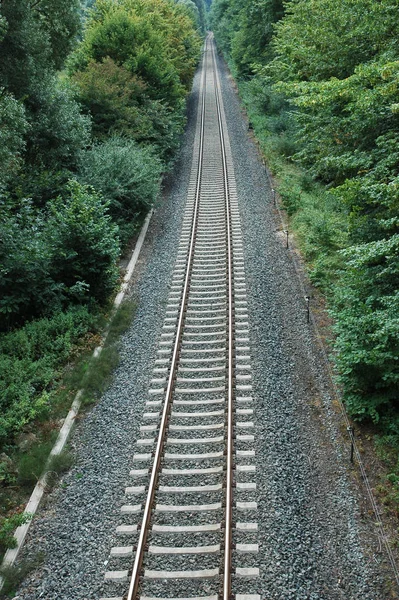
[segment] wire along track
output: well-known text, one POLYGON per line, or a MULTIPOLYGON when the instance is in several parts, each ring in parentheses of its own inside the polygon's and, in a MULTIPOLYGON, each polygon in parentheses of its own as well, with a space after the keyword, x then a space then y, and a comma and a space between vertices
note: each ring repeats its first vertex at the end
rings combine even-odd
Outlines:
POLYGON ((131 476, 135 482, 125 492, 136 501, 122 506, 125 522, 115 532, 123 538, 123 545, 112 547, 110 562, 115 568, 106 573, 105 578, 114 599, 139 600, 229 600, 234 596, 239 600, 261 600, 257 593, 248 593, 248 588, 256 590, 258 568, 253 566, 258 548, 254 474, 253 421, 245 419, 252 414, 250 359, 242 242, 233 167, 212 35, 205 42, 193 160, 185 213, 167 309, 145 413, 131 476), (133 568, 126 565, 134 557, 133 568), (234 488, 239 499, 232 498, 234 488), (241 522, 239 513, 246 516, 241 522))

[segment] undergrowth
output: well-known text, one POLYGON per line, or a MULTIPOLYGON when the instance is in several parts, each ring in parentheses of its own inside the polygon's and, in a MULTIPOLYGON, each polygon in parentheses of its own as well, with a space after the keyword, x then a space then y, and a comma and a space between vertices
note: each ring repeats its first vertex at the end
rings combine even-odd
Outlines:
MULTIPOLYGON (((99 333, 100 324, 106 323, 106 315, 97 315, 96 330, 82 336, 80 340, 63 335, 63 343, 53 340, 62 358, 53 368, 52 375, 56 379, 51 388, 51 400, 42 413, 35 415, 33 420, 16 432, 13 440, 8 439, 1 447, 0 456, 0 561, 7 548, 13 547, 14 542, 12 533, 27 517, 21 512, 34 486, 46 468, 47 474, 47 489, 51 489, 63 473, 69 469, 73 463, 73 454, 67 449, 47 462, 62 422, 78 390, 82 390, 81 398, 83 406, 89 406, 98 400, 112 381, 112 374, 119 361, 118 345, 120 337, 132 321, 136 307, 134 302, 126 301, 111 315, 108 326, 103 329, 105 339, 102 345, 102 351, 94 358, 93 349, 101 343, 102 339, 99 333)), ((35 344, 30 338, 30 347, 26 341, 25 348, 30 348, 30 354, 33 358, 46 350, 49 340, 45 334, 38 342, 38 336, 34 336, 35 344)), ((12 571, 13 575, 23 576, 26 565, 12 571)), ((37 323, 33 327, 33 331, 43 331, 37 323)), ((20 339, 26 339, 19 330, 20 339)))

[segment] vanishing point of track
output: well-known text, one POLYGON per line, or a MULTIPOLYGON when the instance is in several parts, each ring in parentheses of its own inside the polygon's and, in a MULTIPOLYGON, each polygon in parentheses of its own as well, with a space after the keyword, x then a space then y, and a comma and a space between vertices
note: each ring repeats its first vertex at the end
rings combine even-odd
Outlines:
POLYGON ((197 124, 188 194, 179 246, 163 328, 147 403, 137 445, 141 449, 134 456, 134 468, 129 472, 135 484, 126 488, 126 496, 142 502, 125 504, 121 510, 126 522, 116 529, 123 543, 111 549, 109 567, 114 567, 105 574, 108 597, 114 600, 231 600, 261 600, 256 592, 258 573, 255 556, 258 551, 255 492, 254 440, 252 415, 251 376, 243 251, 233 166, 212 36, 210 34, 204 46, 197 124))

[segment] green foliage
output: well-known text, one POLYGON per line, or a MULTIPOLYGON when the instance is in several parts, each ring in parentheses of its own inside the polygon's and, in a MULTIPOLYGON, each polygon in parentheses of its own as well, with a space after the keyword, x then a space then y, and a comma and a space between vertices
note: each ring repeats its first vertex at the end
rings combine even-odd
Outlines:
POLYGON ((61 68, 66 57, 72 49, 76 37, 80 29, 79 0, 8 0, 2 3, 0 10, 0 34, 2 61, 0 67, 0 79, 20 99, 28 90, 32 92, 40 77, 52 70, 61 68))
POLYGON ((79 175, 80 180, 100 191, 109 204, 109 212, 113 219, 120 227, 122 241, 127 243, 127 236, 138 215, 144 214, 155 201, 159 193, 162 169, 162 165, 151 147, 140 147, 136 142, 114 137, 83 152, 81 157, 79 175))
POLYGON ((333 314, 337 317, 336 323, 338 362, 348 408, 358 419, 371 418, 377 423, 381 416, 397 403, 399 388, 399 372, 398 368, 399 346, 399 235, 394 235, 390 238, 350 248, 342 252, 347 264, 341 275, 340 284, 336 288, 333 314))
POLYGON ((183 129, 184 121, 182 110, 173 110, 161 100, 151 99, 148 92, 148 84, 124 67, 116 64, 109 56, 99 63, 91 61, 84 71, 75 73, 74 80, 77 84, 80 102, 91 115, 93 120, 93 133, 100 139, 106 139, 111 135, 121 135, 135 140, 140 143, 151 144, 156 147, 161 158, 167 161, 174 155, 179 143, 179 136, 183 129))
POLYGON ((0 216, 0 314, 3 318, 0 322, 0 330, 27 317, 35 316, 46 311, 46 307, 55 304, 60 291, 50 274, 52 250, 47 242, 45 217, 41 214, 35 211, 30 202, 26 201, 20 207, 18 213, 8 212, 4 206, 0 216))
POLYGON ((24 148, 24 136, 28 128, 28 126, 23 105, 10 95, 0 88, 0 186, 3 184, 17 171, 21 164, 21 154, 24 148))
POLYGON ((119 362, 119 353, 116 346, 110 346, 103 349, 101 353, 90 361, 87 371, 83 380, 83 391, 82 401, 87 405, 92 404, 100 399, 108 387, 110 382, 112 379, 112 375, 119 362))
POLYGON ((51 52, 51 58, 56 69, 60 69, 63 65, 66 58, 73 48, 77 37, 81 30, 80 11, 81 0, 30 0, 29 6, 34 14, 36 19, 40 22, 42 35, 45 33, 48 39, 51 52))
POLYGON ((47 224, 47 233, 52 251, 52 276, 54 281, 63 288, 66 293, 81 300, 88 294, 93 299, 99 302, 104 302, 108 297, 115 287, 118 277, 116 262, 119 255, 118 230, 107 213, 107 203, 91 188, 81 185, 77 182, 70 181, 70 196, 66 199, 60 197, 50 204, 50 214, 47 224))
POLYGON ((379 177, 389 175, 397 164, 397 157, 393 142, 399 130, 399 116, 395 112, 396 90, 399 74, 399 63, 382 57, 379 61, 356 67, 352 75, 343 80, 335 78, 320 82, 282 83, 276 87, 288 95, 299 110, 296 114, 298 124, 297 137, 303 141, 302 149, 295 158, 312 170, 313 174, 327 182, 342 183, 346 179, 358 176, 362 177, 374 167, 379 169, 379 177), (384 160, 383 170, 378 165, 384 160))
POLYGON ((37 553, 32 557, 20 560, 17 564, 12 567, 5 567, 0 571, 3 578, 3 582, 2 593, 5 597, 10 598, 14 597, 18 588, 30 573, 38 569, 43 563, 45 558, 44 553, 37 553))
POLYGON ((248 0, 241 2, 237 0, 216 0, 212 3, 211 12, 211 24, 220 48, 226 55, 232 59, 234 67, 240 77, 248 77, 254 73, 254 67, 256 63, 265 62, 270 56, 269 44, 272 38, 273 25, 284 15, 283 0, 259 0, 255 2, 248 0))
POLYGON ((152 99, 163 100, 170 106, 179 107, 185 95, 185 89, 190 84, 199 53, 200 39, 194 30, 193 23, 185 7, 162 0, 121 0, 117 4, 111 0, 101 0, 96 3, 96 8, 87 24, 84 40, 77 50, 71 62, 71 69, 76 72, 84 71, 91 61, 100 63, 109 57, 119 66, 123 66, 147 84, 148 95, 152 99))
MULTIPOLYGON (((61 67, 74 42, 80 26, 78 0, 9 0, 1 5, 0 11, 5 25, 0 43, 0 48, 2 59, 0 63, 0 86, 22 103, 25 109, 25 115, 18 113, 7 115, 13 126, 14 138, 23 135, 23 142, 11 147, 14 156, 13 163, 20 159, 21 150, 26 146, 26 151, 21 157, 28 162, 47 166, 68 167, 72 165, 77 151, 88 142, 89 130, 89 121, 79 113, 79 108, 66 84, 61 84, 58 80, 55 70, 61 67), (23 122, 23 116, 29 125, 29 129, 23 122)), ((12 109, 8 100, 8 110, 12 109)), ((2 102, 5 102, 4 92, 2 102)), ((1 134, 6 134, 7 128, 1 134)))
POLYGON ((112 315, 109 325, 106 331, 106 337, 105 342, 100 353, 92 357, 82 380, 81 388, 83 389, 82 400, 85 404, 90 404, 98 400, 108 387, 112 379, 113 373, 119 362, 119 345, 120 337, 132 323, 136 308, 135 302, 126 301, 121 304, 116 313, 112 315))
POLYGON ((198 23, 199 30, 202 35, 205 35, 207 27, 207 22, 206 5, 204 1, 205 0, 192 0, 196 7, 197 7, 199 20, 198 23))
POLYGON ((95 318, 83 307, 74 307, 65 312, 61 312, 48 319, 33 321, 14 331, 0 334, 0 447, 7 441, 11 442, 14 436, 33 420, 46 415, 50 407, 53 392, 62 368, 79 340, 89 331, 93 331, 96 326, 95 318))
POLYGON ((52 446, 51 441, 33 446, 27 453, 22 454, 18 464, 18 476, 17 480, 18 484, 24 487, 30 488, 34 487, 44 471, 52 446))
POLYGON ((17 542, 13 534, 16 528, 28 522, 33 517, 28 513, 19 513, 21 514, 16 514, 8 518, 2 519, 0 521, 0 554, 4 553, 7 549, 16 547, 17 542))
POLYGON ((195 24, 198 29, 202 29, 201 28, 203 25, 200 20, 200 17, 199 10, 196 4, 191 0, 176 0, 176 3, 179 4, 184 7, 186 11, 190 16, 192 20, 195 24))
POLYGON ((55 76, 44 82, 39 107, 29 115, 30 133, 26 145, 26 159, 29 164, 41 168, 54 170, 75 168, 78 154, 89 142, 91 130, 91 121, 89 117, 81 114, 80 106, 74 99, 73 94, 67 81, 59 81, 55 76))
POLYGON ((70 182, 68 193, 48 203, 47 211, 37 211, 27 200, 17 212, 4 210, 0 218, 0 313, 4 318, 0 330, 29 318, 51 313, 70 304, 92 301, 103 302, 114 288, 118 277, 116 262, 119 252, 118 230, 107 213, 107 206, 101 197, 92 190, 75 182, 70 182))
POLYGON ((353 73, 357 65, 368 61, 383 51, 394 47, 394 40, 398 33, 397 7, 395 2, 384 2, 343 0, 338 4, 333 0, 299 0, 287 4, 286 17, 276 25, 273 47, 276 56, 270 67, 275 81, 321 81, 336 77, 343 80, 353 73))

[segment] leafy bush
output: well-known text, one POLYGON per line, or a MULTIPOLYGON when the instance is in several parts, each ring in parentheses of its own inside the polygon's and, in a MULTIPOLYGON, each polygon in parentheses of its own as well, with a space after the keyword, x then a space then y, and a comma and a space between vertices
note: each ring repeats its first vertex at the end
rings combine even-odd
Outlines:
POLYGON ((161 162, 150 147, 141 147, 134 141, 113 137, 101 144, 95 146, 81 154, 79 178, 82 182, 91 185, 96 189, 100 191, 109 204, 109 213, 118 224, 120 228, 122 241, 126 242, 132 224, 134 225, 138 215, 146 212, 156 199, 159 192, 162 167, 161 162))
POLYGON ((359 419, 369 418, 376 422, 393 407, 397 409, 399 386, 399 267, 398 259, 399 249, 399 235, 394 235, 389 239, 365 244, 342 251, 346 262, 346 268, 342 271, 340 281, 335 290, 335 301, 332 313, 336 319, 338 362, 341 379, 349 412, 359 419))
POLYGON ((17 480, 18 484, 27 487, 34 487, 44 471, 45 466, 52 448, 51 442, 34 445, 27 453, 22 454, 18 463, 18 475, 17 480))
POLYGON ((69 184, 68 194, 48 203, 49 212, 35 210, 27 200, 16 213, 5 209, 0 218, 0 312, 3 316, 0 330, 30 318, 52 313, 69 304, 92 301, 103 302, 114 288, 118 277, 116 262, 119 254, 118 231, 107 213, 107 206, 99 195, 75 181, 69 184))
POLYGON ((0 88, 0 184, 4 184, 17 169, 21 162, 21 154, 24 148, 24 135, 28 128, 25 112, 23 105, 10 95, 5 93, 4 89, 0 88))
POLYGON ((20 514, 16 514, 8 518, 2 519, 0 522, 0 553, 4 552, 9 548, 15 548, 17 543, 13 535, 16 528, 28 522, 33 516, 25 512, 20 514))
POLYGON ((28 163, 46 169, 50 168, 54 170, 75 168, 78 152, 89 143, 91 130, 90 117, 82 115, 79 104, 75 101, 73 93, 67 81, 59 81, 56 75, 42 82, 38 100, 38 106, 28 115, 30 126, 30 133, 26 145, 26 159, 28 163))
POLYGON ((57 307, 60 291, 59 287, 50 275, 52 255, 52 251, 47 241, 46 228, 46 222, 43 214, 35 211, 30 202, 26 201, 20 206, 19 212, 15 214, 4 207, 0 217, 0 314, 2 318, 0 325, 0 330, 17 322, 45 312, 48 306, 57 307))
POLYGON ((339 5, 333 0, 298 0, 287 5, 286 16, 275 26, 275 35, 272 43, 275 57, 271 65, 274 81, 326 81, 332 78, 344 79, 353 73, 357 65, 367 62, 380 53, 393 47, 399 31, 396 6, 390 2, 376 2, 372 0, 363 0, 356 2, 349 0, 341 0, 339 5))
POLYGON ((115 287, 118 277, 118 271, 116 263, 119 253, 118 230, 107 213, 107 203, 91 188, 82 185, 75 181, 70 181, 70 197, 66 199, 58 198, 50 204, 50 216, 47 223, 48 236, 52 250, 51 273, 54 281, 62 287, 64 293, 71 299, 75 298, 80 301, 88 297, 99 302, 104 302, 115 287))
POLYGON ((71 68, 73 72, 85 70, 91 60, 100 63, 108 57, 120 66, 124 66, 147 84, 150 98, 164 100, 171 106, 178 106, 185 95, 185 89, 191 82, 200 47, 200 40, 194 29, 192 20, 184 6, 160 0, 123 0, 117 4, 110 0, 102 0, 98 3, 87 25, 84 39, 71 60, 71 68))

